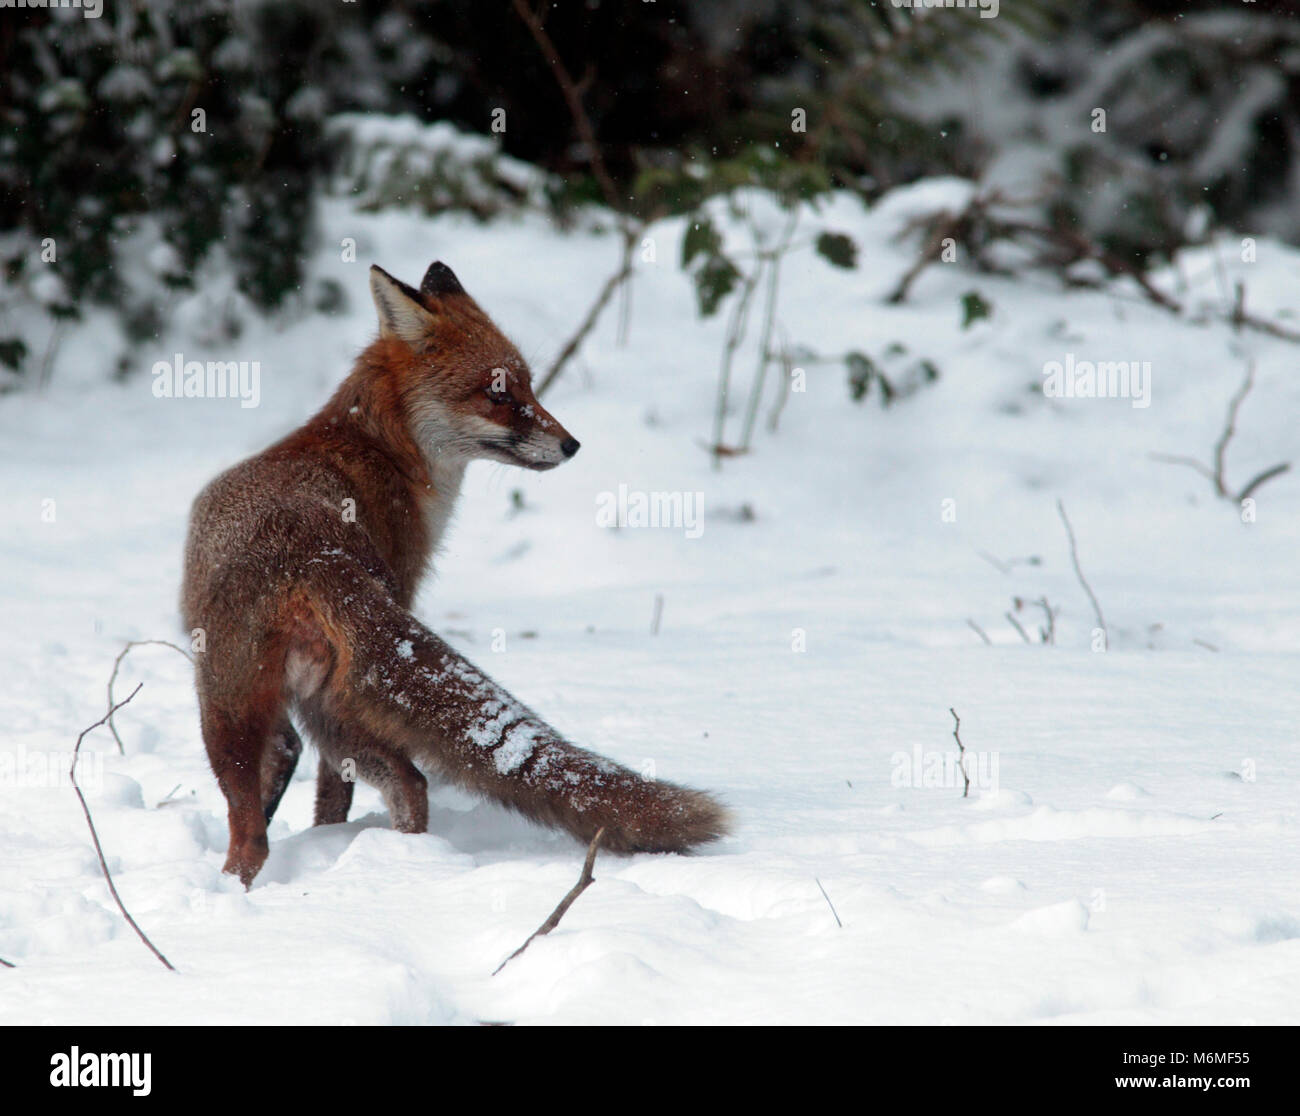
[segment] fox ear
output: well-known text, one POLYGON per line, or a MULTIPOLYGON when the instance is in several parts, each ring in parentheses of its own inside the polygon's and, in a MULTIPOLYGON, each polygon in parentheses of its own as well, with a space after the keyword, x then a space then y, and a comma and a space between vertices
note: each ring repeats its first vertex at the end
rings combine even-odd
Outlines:
POLYGON ((462 286, 450 268, 440 261, 435 261, 428 269, 421 283, 421 293, 435 296, 444 295, 461 294, 465 293, 462 286))
POLYGON ((426 340, 435 328, 437 319, 421 304, 420 293, 390 275, 376 265, 372 265, 370 272, 370 288, 378 315, 381 336, 398 338, 414 346, 426 340))

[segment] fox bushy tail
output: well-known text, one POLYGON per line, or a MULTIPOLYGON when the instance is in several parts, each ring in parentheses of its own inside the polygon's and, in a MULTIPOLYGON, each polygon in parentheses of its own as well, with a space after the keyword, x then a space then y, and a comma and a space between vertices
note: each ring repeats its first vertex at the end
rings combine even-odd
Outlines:
POLYGON ((707 793, 648 778, 569 743, 530 710, 411 616, 377 581, 354 568, 346 574, 347 592, 322 594, 317 600, 349 602, 320 616, 336 648, 335 671, 327 686, 331 703, 343 716, 356 718, 415 762, 470 790, 477 791, 538 822, 563 829, 585 843, 603 826, 602 848, 624 852, 683 852, 724 835, 728 827, 727 811, 707 793))

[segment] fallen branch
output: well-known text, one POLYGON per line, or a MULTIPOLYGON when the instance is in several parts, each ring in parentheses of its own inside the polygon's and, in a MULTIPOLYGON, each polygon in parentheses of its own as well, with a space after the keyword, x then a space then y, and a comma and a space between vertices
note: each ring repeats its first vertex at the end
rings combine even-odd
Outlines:
POLYGON ((821 883, 819 879, 815 877, 815 881, 824 897, 839 927, 843 929, 843 924, 839 917, 833 904, 823 885, 821 883))
POLYGON ((107 723, 115 712, 133 699, 142 687, 142 682, 124 699, 110 708, 102 718, 83 730, 77 738, 69 775, 87 822, 102 871, 111 894, 123 916, 141 940, 167 969, 174 972, 175 968, 147 937, 126 908, 113 882, 95 826, 84 795, 76 779, 76 770, 82 743, 86 735, 96 728, 107 723))
POLYGON ((991 645, 993 643, 985 631, 972 619, 968 618, 967 623, 970 628, 978 634, 985 644, 991 645))
POLYGON ((965 784, 962 798, 968 797, 970 784, 969 776, 966 768, 964 755, 965 749, 959 734, 960 720, 954 709, 950 707, 950 712, 954 720, 954 729, 952 734, 957 744, 959 751, 959 765, 965 784))
POLYGON ((533 934, 495 969, 492 975, 496 975, 513 959, 523 953, 535 938, 546 935, 556 927, 569 908, 580 895, 593 881, 592 872, 599 844, 606 829, 601 827, 594 836, 589 846, 582 871, 578 881, 560 902, 552 913, 533 934))
POLYGON ((107 715, 107 723, 118 746, 120 754, 125 755, 124 745, 112 719, 116 707, 114 703, 114 684, 117 678, 122 661, 133 648, 146 645, 160 645, 169 647, 180 653, 193 664, 193 656, 178 645, 164 640, 142 640, 138 641, 128 641, 115 659, 113 670, 108 683, 107 692, 109 711, 107 715))
POLYGON ((12 969, 17 966, 3 958, 0 958, 0 966, 12 969))
POLYGON ((1062 501, 1058 498, 1057 505, 1058 512, 1067 532, 1070 547, 1071 558, 1076 575, 1091 603, 1099 626, 1108 642, 1107 627, 1098 601, 1083 573, 1078 557, 1076 540, 1062 501))
POLYGON ((1250 480, 1234 498, 1226 478, 1226 455, 1229 444, 1235 435, 1239 409, 1253 387, 1255 366, 1253 360, 1247 364, 1246 374, 1240 387, 1230 400, 1223 430, 1215 445, 1212 468, 1189 456, 1149 454, 1150 459, 1172 464, 1180 464, 1194 469, 1210 481, 1219 497, 1241 503, 1252 496, 1264 483, 1289 471, 1291 467, 1289 462, 1280 463, 1262 471, 1250 480))

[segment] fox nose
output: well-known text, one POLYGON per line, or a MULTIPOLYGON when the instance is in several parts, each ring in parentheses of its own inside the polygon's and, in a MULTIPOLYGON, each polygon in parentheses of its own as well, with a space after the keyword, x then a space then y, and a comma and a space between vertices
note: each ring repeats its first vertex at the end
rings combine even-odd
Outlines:
POLYGON ((567 437, 560 445, 561 450, 565 456, 570 458, 576 454, 580 447, 580 443, 572 437, 567 437))

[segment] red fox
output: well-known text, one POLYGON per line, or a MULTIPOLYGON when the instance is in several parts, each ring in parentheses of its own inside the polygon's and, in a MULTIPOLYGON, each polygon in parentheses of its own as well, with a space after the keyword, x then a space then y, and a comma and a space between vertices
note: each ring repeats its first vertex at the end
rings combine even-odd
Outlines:
POLYGON ((319 825, 346 821, 353 793, 352 773, 380 789, 396 829, 426 832, 428 817, 425 770, 495 799, 533 820, 561 828, 586 842, 603 826, 602 847, 614 851, 685 851, 726 833, 727 812, 706 793, 651 780, 571 744, 414 618, 408 610, 449 520, 469 461, 484 459, 545 471, 574 456, 580 445, 534 398, 528 365, 443 263, 434 262, 417 290, 372 266, 370 284, 380 331, 324 409, 295 433, 214 479, 198 496, 191 512, 181 606, 187 628, 204 630, 206 650, 197 656, 196 680, 204 744, 229 810, 230 845, 224 869, 249 887, 268 856, 267 829, 303 747, 289 716, 294 713, 320 753, 314 822, 319 825))

